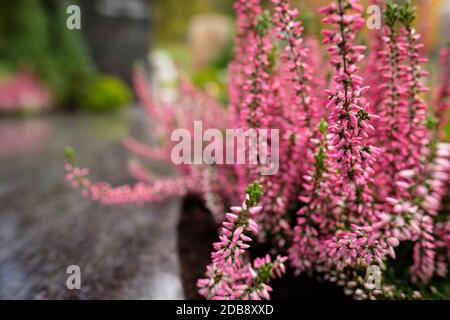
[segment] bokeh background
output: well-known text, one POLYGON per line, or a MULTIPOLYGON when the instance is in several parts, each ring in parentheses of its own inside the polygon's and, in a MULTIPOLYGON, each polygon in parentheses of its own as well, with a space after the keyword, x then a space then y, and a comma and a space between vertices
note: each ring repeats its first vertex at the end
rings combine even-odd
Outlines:
MULTIPOLYGON (((79 0, 0 0, 0 298, 52 299, 57 298, 183 298, 177 254, 177 224, 180 207, 179 199, 156 205, 120 208, 105 207, 81 198, 64 180, 64 147, 74 146, 79 161, 92 169, 96 178, 118 185, 132 181, 125 169, 129 156, 122 147, 121 140, 130 135, 151 142, 147 129, 150 125, 134 96, 132 88, 132 70, 137 64, 145 66, 152 81, 151 91, 160 92, 159 99, 173 99, 178 76, 182 73, 191 78, 193 83, 226 105, 226 67, 233 53, 234 20, 231 0, 79 0), (82 290, 70 291, 65 286, 66 268, 74 263, 82 268, 82 290), (69 30, 66 25, 67 7, 75 3, 81 7, 81 30, 69 30)), ((450 39, 450 0, 415 0, 418 13, 416 26, 422 34, 430 60, 428 68, 431 72, 429 86, 437 84, 437 53, 450 39)), ((328 0, 294 0, 308 31, 319 35, 321 24, 317 9, 328 0)))

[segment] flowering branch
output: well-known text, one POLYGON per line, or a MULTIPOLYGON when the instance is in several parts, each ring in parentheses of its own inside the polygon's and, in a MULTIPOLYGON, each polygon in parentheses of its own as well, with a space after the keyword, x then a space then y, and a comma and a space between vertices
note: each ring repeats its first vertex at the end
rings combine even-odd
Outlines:
POLYGON ((254 261, 253 267, 248 263, 244 265, 242 258, 251 241, 250 235, 256 235, 258 231, 258 226, 251 217, 261 211, 262 207, 256 205, 262 195, 261 186, 255 182, 247 188, 247 194, 243 205, 231 207, 231 213, 226 213, 226 219, 222 224, 221 234, 219 238, 220 242, 214 243, 214 248, 216 251, 211 254, 212 260, 212 264, 207 267, 206 278, 198 280, 199 293, 207 298, 218 299, 257 299, 261 297, 269 299, 268 291, 272 290, 266 283, 272 276, 281 276, 285 271, 284 263, 287 258, 278 257, 273 264, 268 256, 254 261))

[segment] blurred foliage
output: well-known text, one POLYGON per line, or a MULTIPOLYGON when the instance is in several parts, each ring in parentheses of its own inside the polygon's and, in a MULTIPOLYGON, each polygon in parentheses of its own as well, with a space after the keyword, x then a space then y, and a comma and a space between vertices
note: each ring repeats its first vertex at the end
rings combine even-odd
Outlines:
POLYGON ((78 104, 81 97, 86 90, 95 75, 94 66, 86 50, 85 45, 79 30, 69 30, 66 26, 67 15, 65 10, 69 2, 65 0, 58 1, 54 0, 18 0, 12 1, 0 0, 0 61, 4 69, 13 72, 24 67, 33 69, 50 87, 55 97, 56 105, 73 106, 78 104))
MULTIPOLYGON (((153 24, 155 43, 157 47, 161 47, 168 51, 182 70, 192 70, 191 60, 189 56, 190 52, 187 46, 187 27, 192 16, 203 13, 210 12, 214 12, 224 14, 234 18, 233 5, 233 1, 225 0, 194 0, 187 2, 181 2, 178 0, 155 0, 153 3, 153 24)), ((230 41, 226 46, 225 50, 206 67, 199 70, 191 71, 190 75, 194 84, 216 98, 225 103, 227 102, 226 73, 227 66, 232 56, 233 50, 233 42, 231 38, 230 41)))
POLYGON ((123 81, 116 77, 104 75, 98 77, 84 94, 81 100, 81 109, 89 111, 111 111, 120 109, 130 103, 132 99, 132 94, 130 90, 123 81))
POLYGON ((153 0, 152 5, 154 32, 155 41, 159 44, 176 41, 186 41, 186 27, 190 18, 196 14, 207 12, 219 12, 233 16, 233 1, 227 0, 192 0, 188 1, 172 0, 153 0))
POLYGON ((212 96, 218 99, 222 104, 226 105, 228 100, 227 95, 226 76, 226 72, 214 66, 210 66, 200 70, 196 72, 191 76, 193 81, 194 85, 202 89, 212 96))
MULTIPOLYGON (((190 52, 187 48, 187 28, 190 18, 195 15, 208 12, 216 12, 234 17, 232 0, 193 0, 189 1, 169 0, 152 0, 154 38, 156 46, 168 50, 182 70, 191 70, 190 52)), ((215 61, 203 69, 194 71, 190 74, 194 84, 220 99, 222 102, 226 102, 226 66, 231 56, 232 46, 231 44, 219 59, 224 58, 220 64, 215 61)), ((411 0, 418 10, 419 22, 417 26, 422 34, 428 49, 433 49, 432 44, 436 41, 438 20, 438 13, 442 6, 443 0, 435 0, 430 4, 420 0, 411 0)), ((291 4, 299 10, 300 14, 299 18, 305 27, 304 33, 321 39, 320 31, 323 27, 322 15, 317 12, 318 8, 330 2, 330 0, 290 0, 291 4)), ((364 43, 369 31, 364 29, 360 35, 362 44, 364 43)), ((263 0, 262 4, 265 9, 272 7, 269 0, 263 0)), ((362 5, 368 6, 369 0, 362 0, 362 5)))
MULTIPOLYGON (((224 14, 234 18, 233 5, 233 1, 227 0, 194 0, 187 2, 182 2, 175 0, 155 0, 153 6, 153 18, 155 43, 157 47, 161 47, 168 51, 182 70, 192 70, 191 61, 189 56, 190 52, 187 46, 187 27, 192 16, 203 13, 210 12, 214 12, 224 14)), ((198 70, 192 71, 190 75, 195 85, 201 88, 211 95, 219 99, 222 103, 227 104, 226 68, 232 57, 233 51, 233 38, 230 41, 220 55, 213 60, 208 66, 198 70)), ((305 33, 309 33, 319 35, 319 29, 314 20, 314 16, 311 10, 303 3, 293 1, 300 9, 300 19, 304 22, 305 33)), ((269 1, 263 1, 264 8, 270 8, 271 6, 269 1)))
POLYGON ((212 63, 208 66, 197 71, 192 75, 192 80, 195 85, 201 88, 205 91, 212 96, 216 97, 222 103, 226 105, 228 101, 227 86, 227 79, 226 70, 229 63, 233 56, 233 51, 234 47, 233 42, 230 38, 230 41, 220 55, 216 57, 212 63))
MULTIPOLYGON (((447 142, 448 141, 450 141, 450 121, 444 128, 444 130, 447 142)), ((448 116, 450 119, 450 112, 448 116)))

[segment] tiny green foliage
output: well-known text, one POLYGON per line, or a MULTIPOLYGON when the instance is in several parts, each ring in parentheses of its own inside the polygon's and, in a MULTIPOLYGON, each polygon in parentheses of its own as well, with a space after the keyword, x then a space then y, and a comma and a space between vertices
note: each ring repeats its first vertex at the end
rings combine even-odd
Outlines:
POLYGON ((388 28, 393 29, 395 24, 397 21, 399 17, 398 16, 398 6, 397 4, 392 2, 393 1, 388 1, 386 5, 385 18, 386 24, 390 27, 388 28))
POLYGON ((246 201, 247 208, 248 207, 252 207, 256 205, 263 194, 262 190, 262 186, 256 181, 255 181, 246 188, 246 193, 247 193, 249 197, 246 201))
POLYGON ((130 103, 132 99, 132 95, 130 90, 122 80, 112 76, 101 76, 96 79, 91 87, 86 92, 81 102, 81 108, 90 111, 111 111, 120 109, 130 103))
POLYGON ((438 121, 435 117, 429 116, 426 119, 425 123, 426 127, 430 130, 435 130, 438 123, 438 121))
POLYGON ((415 19, 415 11, 414 9, 411 5, 409 1, 407 1, 399 10, 399 19, 402 24, 406 26, 404 27, 410 28, 412 25, 412 23, 415 19))
POLYGON ((256 29, 257 27, 257 32, 260 37, 265 35, 269 29, 272 23, 272 20, 270 12, 267 10, 265 10, 258 16, 257 20, 257 24, 256 29))
POLYGON ((329 125, 328 125, 327 121, 322 118, 319 123, 318 127, 320 131, 322 134, 326 134, 327 130, 329 125))
POLYGON ((66 160, 68 163, 73 165, 75 162, 75 153, 73 148, 69 146, 65 148, 64 152, 66 160))
POLYGON ((271 271, 273 267, 273 263, 269 262, 271 263, 266 263, 261 266, 258 270, 256 279, 254 279, 257 284, 260 285, 267 282, 271 279, 272 275, 272 271, 271 271))

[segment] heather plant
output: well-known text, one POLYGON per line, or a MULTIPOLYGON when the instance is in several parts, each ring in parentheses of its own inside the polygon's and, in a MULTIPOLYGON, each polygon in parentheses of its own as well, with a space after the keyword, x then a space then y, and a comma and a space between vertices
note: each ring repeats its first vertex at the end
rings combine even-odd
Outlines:
MULTIPOLYGON (((263 11, 259 0, 237 0, 234 5, 237 23, 234 57, 229 66, 229 106, 225 109, 190 84, 186 77, 182 77, 176 100, 169 103, 159 101, 158 96, 150 97, 144 69, 137 69, 134 76, 135 88, 152 121, 150 129, 155 141, 151 147, 128 137, 124 143, 138 159, 130 163, 130 171, 138 181, 134 186, 113 187, 108 184, 89 182, 87 169, 77 168, 72 152, 68 150, 67 178, 87 196, 107 204, 142 203, 164 200, 174 196, 195 194, 202 198, 216 220, 221 223, 218 242, 213 244, 212 260, 203 278, 198 281, 199 293, 209 299, 269 299, 269 280, 283 275, 287 264, 295 274, 304 274, 341 285, 345 293, 359 299, 405 299, 448 297, 450 245, 448 208, 444 200, 449 194, 450 144, 442 142, 440 131, 447 119, 443 116, 448 110, 449 69, 442 68, 442 81, 430 104, 424 98, 426 92, 423 47, 413 26, 414 10, 409 4, 398 5, 389 2, 383 6, 382 29, 372 29, 365 47, 358 32, 365 26, 364 9, 356 0, 337 0, 319 10, 327 27, 322 32, 322 45, 305 31, 297 9, 290 7, 288 0, 272 0, 270 11, 263 11), (193 121, 202 121, 205 128, 277 129, 280 133, 279 145, 280 157, 278 174, 262 176, 260 165, 220 164, 174 165, 169 156, 174 145, 170 133, 179 128, 193 131, 193 121), (176 174, 172 177, 158 177, 148 170, 147 160, 167 163, 176 174), (251 243, 255 241, 264 243, 272 249, 267 256, 250 261, 251 243), (381 277, 373 287, 370 276, 374 269, 381 277)), ((441 55, 443 66, 448 66, 448 48, 441 55)), ((249 147, 242 151, 249 157, 249 147)))
POLYGON ((25 70, 13 75, 0 75, 0 114, 29 114, 41 112, 48 110, 52 106, 53 96, 49 88, 43 83, 31 72, 27 70, 25 70))

